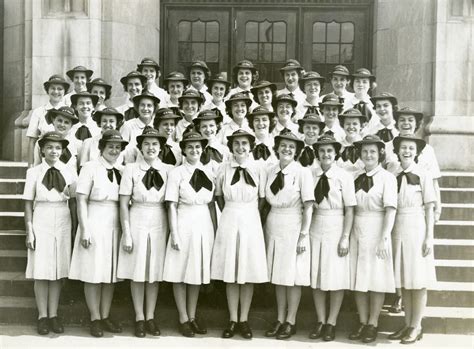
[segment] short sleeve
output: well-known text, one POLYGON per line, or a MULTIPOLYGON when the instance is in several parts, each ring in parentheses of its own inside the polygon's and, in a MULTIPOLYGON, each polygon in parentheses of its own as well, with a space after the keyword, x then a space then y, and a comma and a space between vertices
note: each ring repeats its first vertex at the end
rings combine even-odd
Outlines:
POLYGON ((40 114, 37 107, 37 109, 34 109, 31 115, 28 127, 26 134, 27 137, 36 138, 38 138, 40 134, 39 131, 39 120, 40 114))
POLYGON ((94 179, 94 170, 95 170, 93 162, 87 162, 82 168, 78 178, 77 184, 76 193, 83 194, 89 196, 93 185, 94 179))
POLYGON ((259 198, 265 198, 266 178, 267 180, 266 171, 260 166, 258 166, 257 169, 259 177, 259 189, 258 187, 259 194, 259 198))
POLYGON ((29 200, 33 201, 35 199, 36 193, 37 170, 36 168, 35 168, 32 168, 28 169, 26 174, 26 178, 23 195, 23 200, 29 200))
POLYGON ((300 180, 300 185, 301 199, 303 203, 309 201, 313 201, 315 200, 314 196, 313 185, 313 178, 310 169, 306 167, 302 167, 301 169, 300 180))
POLYGON ((397 206, 397 199, 398 201, 397 192, 397 184, 396 177, 390 173, 386 171, 385 171, 384 175, 383 192, 383 206, 386 207, 391 207, 396 208, 397 206))
POLYGON ((433 178, 430 174, 425 172, 424 176, 420 177, 422 178, 421 188, 422 186, 423 202, 424 204, 436 202, 437 199, 435 191, 433 182, 433 178))
POLYGON ((33 165, 35 166, 41 163, 42 161, 42 157, 40 148, 38 142, 36 142, 34 146, 33 157, 33 165))
POLYGON ((91 146, 92 138, 85 139, 82 145, 81 150, 82 151, 78 152, 78 160, 79 166, 83 166, 86 162, 90 161, 90 148, 91 146))
POLYGON ((436 179, 441 178, 441 172, 439 166, 433 147, 427 145, 422 152, 420 156, 423 158, 423 161, 425 165, 425 169, 430 173, 433 179, 436 179))
POLYGON ((177 168, 170 171, 168 178, 167 184, 166 186, 165 201, 176 202, 180 201, 179 200, 179 188, 181 177, 180 173, 179 172, 179 168, 177 168))
POLYGON ((127 195, 131 196, 132 195, 133 187, 133 165, 131 164, 127 164, 122 174, 121 182, 119 192, 120 195, 127 195))
POLYGON ((223 190, 225 175, 225 169, 228 167, 226 166, 220 166, 217 173, 216 179, 215 196, 223 196, 223 190))
POLYGON ((68 171, 69 185, 69 194, 70 198, 74 198, 76 197, 77 185, 78 177, 76 173, 71 171, 68 171))
POLYGON ((120 130, 120 132, 124 140, 129 141, 130 141, 131 134, 131 130, 129 121, 133 121, 135 119, 133 119, 124 123, 120 130))
POLYGON ((343 205, 347 207, 348 206, 356 206, 357 202, 355 194, 355 189, 354 182, 351 175, 343 171, 343 175, 341 177, 341 185, 342 191, 343 205))

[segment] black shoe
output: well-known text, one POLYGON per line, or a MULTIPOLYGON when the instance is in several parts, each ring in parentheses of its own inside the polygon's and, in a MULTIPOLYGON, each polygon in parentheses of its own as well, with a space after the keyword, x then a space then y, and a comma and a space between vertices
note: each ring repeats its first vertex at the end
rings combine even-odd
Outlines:
POLYGON ((102 326, 103 330, 113 333, 120 333, 122 332, 122 328, 117 324, 108 318, 104 319, 102 319, 102 326))
POLYGON ((403 344, 412 344, 422 339, 423 335, 423 330, 421 329, 420 328, 419 332, 414 328, 413 327, 409 327, 404 337, 401 339, 400 343, 403 344))
POLYGON ((134 333, 136 337, 141 338, 145 337, 146 335, 145 326, 145 322, 144 320, 140 320, 135 322, 135 328, 134 333))
POLYGON ((225 328, 222 334, 222 338, 231 338, 234 336, 236 328, 237 323, 234 321, 230 321, 227 327, 228 328, 225 328))
POLYGON ((199 334, 205 334, 207 333, 207 329, 201 324, 203 323, 198 323, 197 319, 196 318, 189 321, 189 322, 194 333, 199 334))
POLYGON ((103 332, 101 320, 94 320, 91 322, 90 329, 90 334, 95 337, 101 337, 103 336, 103 332))
POLYGON ((160 336, 161 333, 154 319, 150 319, 146 321, 145 324, 146 331, 150 334, 154 336, 160 336))
POLYGON ((286 323, 282 325, 282 328, 280 332, 276 335, 276 339, 287 339, 289 338, 296 333, 296 325, 293 325, 288 322, 284 322, 286 323))
POLYGON ((324 324, 322 330, 322 334, 321 336, 324 341, 333 341, 335 338, 335 326, 330 324, 324 324))
POLYGON ((402 310, 402 298, 399 296, 397 296, 393 303, 388 309, 389 312, 392 313, 400 313, 402 310))
POLYGON ((64 333, 64 328, 61 322, 58 317, 54 317, 49 319, 50 325, 51 330, 55 333, 64 333))
POLYGON ((360 340, 363 336, 367 325, 360 323, 358 327, 352 332, 350 334, 348 338, 351 340, 360 340))
POLYGON ((239 323, 239 327, 241 336, 245 339, 251 339, 253 336, 252 332, 249 326, 247 321, 245 321, 239 323))
POLYGON ((370 343, 375 341, 377 337, 377 327, 376 327, 372 325, 367 325, 364 331, 364 333, 361 339, 362 339, 362 342, 366 343, 370 343))
POLYGON ((186 323, 180 323, 179 326, 179 330, 182 335, 186 337, 193 337, 195 336, 195 332, 193 330, 191 325, 189 321, 184 322, 186 323))
POLYGON ((316 339, 321 338, 321 333, 323 325, 322 322, 318 322, 310 333, 309 336, 310 339, 316 339))
POLYGON ((405 326, 403 327, 395 332, 394 332, 389 335, 388 334, 388 339, 393 340, 401 340, 406 334, 409 328, 405 326))
POLYGON ((266 331, 264 335, 267 337, 274 337, 282 330, 283 326, 283 324, 279 321, 277 321, 273 323, 272 328, 266 331))
POLYGON ((37 326, 37 333, 41 335, 45 335, 49 334, 49 325, 47 316, 42 318, 38 319, 37 326))

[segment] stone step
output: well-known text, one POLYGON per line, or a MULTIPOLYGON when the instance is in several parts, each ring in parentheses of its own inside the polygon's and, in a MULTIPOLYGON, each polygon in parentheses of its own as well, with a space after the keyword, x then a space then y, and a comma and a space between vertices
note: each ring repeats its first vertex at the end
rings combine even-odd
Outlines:
POLYGON ((24 202, 22 199, 22 195, 20 194, 0 194, 0 212, 19 212, 24 210, 24 202))
POLYGON ((442 203, 474 203, 474 188, 441 188, 441 199, 442 203))
POLYGON ((451 220, 455 221, 457 220, 470 221, 474 221, 474 204, 464 203, 442 203, 442 207, 441 220, 451 220))
POLYGON ((474 221, 457 221, 441 220, 434 226, 434 237, 441 239, 474 239, 474 221))
MULTIPOLYGON (((422 325, 425 333, 460 334, 472 334, 474 329, 473 308, 467 308, 427 307, 422 325)), ((14 324, 35 324, 37 317, 36 305, 33 297, 17 297, 1 296, 0 301, 0 322, 14 324)), ((89 316, 86 305, 82 302, 71 304, 62 304, 59 308, 59 315, 66 325, 75 325, 79 324, 85 326, 89 325, 89 316)), ((253 305, 249 315, 249 321, 256 337, 263 336, 263 331, 267 329, 275 319, 276 315, 275 309, 262 309, 253 305)), ((221 329, 228 321, 228 313, 226 307, 215 308, 198 304, 198 316, 205 321, 208 328, 213 329, 221 329)), ((162 305, 158 304, 155 317, 165 335, 168 328, 176 328, 178 321, 177 312, 173 304, 162 305)), ((134 313, 131 305, 119 304, 114 300, 111 311, 111 317, 118 320, 123 326, 131 327, 134 321, 134 313)), ((391 314, 383 310, 379 319, 379 330, 389 332, 397 330, 403 323, 403 314, 391 314)), ((314 308, 300 308, 297 318, 298 330, 308 332, 315 322, 315 315, 314 308)), ((350 329, 357 325, 358 318, 354 311, 341 311, 338 318, 338 328, 350 329)), ((84 327, 84 333, 88 336, 88 329, 84 327)))
POLYGON ((26 267, 26 259, 27 253, 26 249, 24 250, 0 250, 0 271, 25 271, 26 267))
POLYGON ((440 188, 474 188, 474 172, 458 171, 442 171, 442 177, 438 180, 440 188))
POLYGON ((457 259, 474 260, 474 240, 460 239, 434 239, 434 253, 435 259, 457 259))
POLYGON ((437 280, 440 281, 453 282, 465 282, 474 283, 474 262, 471 260, 435 260, 436 272, 437 280))
POLYGON ((24 220, 24 212, 0 212, 0 228, 3 230, 23 230, 25 229, 24 220))
POLYGON ((21 230, 0 230, 0 250, 20 250, 25 249, 25 231, 21 230))
POLYGON ((22 194, 24 189, 25 181, 24 179, 4 179, 0 178, 0 194, 22 194))
POLYGON ((27 163, 25 162, 18 162, 0 161, 0 178, 7 179, 26 179, 27 163))

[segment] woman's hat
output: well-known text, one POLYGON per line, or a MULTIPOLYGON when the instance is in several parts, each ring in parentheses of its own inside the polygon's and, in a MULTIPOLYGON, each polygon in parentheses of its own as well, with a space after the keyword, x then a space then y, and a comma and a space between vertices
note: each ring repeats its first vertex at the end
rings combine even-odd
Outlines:
POLYGON ((203 94, 193 88, 190 88, 183 92, 183 94, 178 99, 179 103, 180 103, 185 99, 197 99, 201 105, 204 101, 204 99, 203 94))
POLYGON ((393 112, 394 118, 396 120, 398 120, 399 116, 402 115, 413 115, 420 124, 423 119, 423 113, 415 110, 409 107, 405 107, 403 108, 393 112))
POLYGON ((302 127, 306 124, 314 124, 318 125, 321 131, 325 128, 325 122, 321 119, 319 115, 314 113, 306 113, 303 118, 299 119, 298 122, 299 126, 302 127))
POLYGON ((155 118, 156 122, 160 122, 164 120, 169 120, 173 119, 174 120, 178 120, 182 118, 182 116, 175 114, 175 113, 172 109, 168 108, 161 108, 156 111, 156 115, 155 118))
POLYGON ((81 91, 83 92, 74 93, 76 94, 71 95, 71 105, 77 105, 77 102, 79 98, 83 97, 87 97, 92 99, 92 101, 94 108, 97 104, 99 99, 99 96, 90 93, 86 91, 81 91))
POLYGON ((343 103, 341 103, 341 101, 340 97, 333 93, 331 93, 324 96, 322 102, 318 104, 321 110, 325 106, 336 106, 342 109, 343 103))
POLYGON ((45 118, 48 124, 51 124, 56 116, 59 115, 63 116, 69 119, 73 125, 79 122, 79 120, 75 113, 73 108, 67 106, 63 106, 58 109, 51 109, 46 113, 45 118))
POLYGON ((240 69, 248 69, 252 71, 252 73, 256 73, 257 71, 256 67, 254 65, 251 61, 247 60, 240 60, 233 68, 233 74, 236 75, 236 72, 240 69))
POLYGON ((99 147, 104 147, 107 142, 116 142, 121 143, 122 149, 122 150, 130 143, 123 139, 119 131, 117 130, 106 130, 102 135, 101 139, 99 141, 99 147))
POLYGON ((210 120, 215 120, 217 125, 223 121, 223 117, 221 113, 217 109, 213 109, 211 110, 207 110, 201 111, 198 115, 193 121, 194 125, 197 126, 201 121, 210 120))
POLYGON ((300 72, 304 69, 299 62, 295 59, 290 59, 286 61, 283 67, 279 69, 281 73, 284 73, 285 71, 296 70, 300 72))
POLYGON ((329 75, 329 78, 332 78, 333 75, 339 75, 347 77, 351 76, 350 75, 348 68, 343 65, 336 65, 333 70, 329 75))
POLYGON ((234 94, 226 101, 225 102, 226 106, 229 110, 231 108, 232 102, 237 101, 244 101, 246 104, 248 109, 252 103, 252 101, 247 92, 239 92, 234 94))
POLYGON ((275 84, 265 80, 260 80, 250 89, 251 93, 256 97, 259 89, 262 89, 268 87, 273 91, 271 92, 276 92, 277 88, 277 87, 275 84))
POLYGON ((401 142, 405 140, 415 142, 417 146, 417 154, 420 154, 425 147, 426 146, 426 142, 422 139, 413 135, 399 135, 393 139, 393 149, 394 153, 398 153, 400 145, 401 142))
POLYGON ((279 102, 286 102, 290 103, 293 107, 294 108, 296 108, 298 102, 294 99, 294 97, 288 94, 279 94, 272 103, 275 110, 279 102))
POLYGON ((190 65, 189 70, 190 72, 193 68, 197 68, 203 70, 207 78, 208 77, 210 76, 210 70, 205 62, 203 61, 197 60, 199 61, 195 61, 190 65))
POLYGON ((374 106, 377 100, 389 100, 393 107, 397 106, 398 104, 397 98, 395 96, 388 92, 383 92, 373 97, 371 97, 371 101, 374 106))
POLYGON ((92 115, 92 119, 99 125, 100 125, 102 115, 106 115, 115 116, 117 121, 117 125, 121 124, 124 118, 123 114, 122 114, 114 108, 110 107, 106 107, 106 108, 97 111, 92 115))
POLYGON ((161 146, 167 142, 168 136, 151 127, 145 127, 141 135, 138 135, 136 138, 137 145, 140 149, 142 142, 144 138, 155 138, 159 140, 161 146))
POLYGON ((362 140, 354 142, 354 146, 360 150, 360 148, 364 145, 371 144, 375 144, 384 149, 385 147, 385 143, 376 135, 366 135, 362 140))
POLYGON ((51 141, 59 142, 61 143, 63 148, 66 148, 69 143, 69 141, 64 138, 59 132, 53 131, 49 131, 51 132, 47 132, 38 140, 38 144, 40 148, 43 148, 46 142, 51 141))
POLYGON ((226 137, 229 143, 230 142, 235 138, 240 137, 247 137, 253 143, 255 140, 255 136, 248 132, 242 129, 239 129, 235 131, 230 135, 226 137))
POLYGON ((193 131, 183 134, 183 138, 179 143, 181 149, 184 149, 186 143, 188 142, 197 141, 201 142, 203 148, 207 147, 208 142, 209 141, 200 134, 200 133, 193 131))
POLYGON ((156 72, 160 71, 160 67, 158 63, 154 60, 151 58, 149 58, 147 57, 142 59, 141 63, 137 65, 137 71, 141 72, 142 68, 146 66, 155 68, 156 72))
POLYGON ((372 75, 370 71, 366 68, 359 68, 351 75, 351 79, 353 80, 356 78, 368 78, 372 84, 376 79, 374 75, 372 75))
POLYGON ((174 71, 170 73, 169 73, 164 80, 164 84, 167 84, 172 81, 179 81, 183 82, 184 86, 186 86, 189 84, 189 80, 185 77, 183 73, 175 71, 174 71))
POLYGON ((256 108, 251 111, 253 112, 248 113, 247 116, 250 120, 248 121, 253 120, 254 116, 264 115, 268 115, 271 119, 271 117, 275 116, 275 113, 266 108, 262 106, 257 106, 256 108))
POLYGON ((144 75, 137 71, 131 71, 131 72, 121 78, 120 81, 124 87, 125 89, 129 79, 134 78, 139 78, 143 86, 144 87, 145 87, 147 82, 147 78, 144 75))
POLYGON ((72 80, 73 80, 75 72, 84 72, 86 75, 88 80, 93 74, 93 71, 83 66, 77 66, 72 69, 66 72, 66 75, 72 80))
POLYGON ((326 134, 322 134, 318 139, 313 145, 314 150, 317 151, 317 150, 319 146, 328 145, 332 145, 335 147, 336 153, 340 154, 339 153, 342 146, 341 143, 338 142, 333 135, 326 134))
POLYGON ((342 126, 343 126, 344 120, 347 118, 358 118, 360 121, 361 125, 366 122, 368 122, 368 117, 364 114, 363 114, 357 109, 353 108, 347 110, 341 114, 338 115, 339 121, 341 125, 342 126))
POLYGON ((213 76, 206 81, 206 84, 209 89, 211 89, 213 84, 216 83, 222 83, 226 85, 226 88, 228 88, 231 84, 222 73, 220 73, 213 76))
POLYGON ((301 149, 304 147, 304 141, 299 138, 293 133, 288 129, 284 128, 274 139, 275 146, 276 148, 278 147, 281 140, 288 140, 295 141, 298 147, 301 149))
POLYGON ((312 71, 307 71, 309 72, 305 72, 299 80, 299 84, 301 89, 304 90, 304 86, 306 83, 307 82, 313 80, 318 80, 322 88, 326 80, 326 79, 319 74, 319 73, 312 71))
POLYGON ((86 83, 87 88, 89 92, 91 92, 90 91, 94 85, 99 86, 103 86, 106 90, 106 94, 110 94, 110 93, 112 86, 109 84, 103 79, 99 77, 100 78, 96 78, 91 81, 86 83))
POLYGON ((134 96, 132 99, 134 106, 138 106, 139 103, 141 99, 145 98, 152 99, 155 105, 157 105, 160 103, 160 99, 153 94, 145 90, 139 95, 134 96))
POLYGON ((63 86, 66 92, 70 88, 70 84, 60 75, 54 74, 56 75, 52 75, 43 85, 45 90, 48 91, 50 85, 53 84, 58 84, 63 85, 63 86))

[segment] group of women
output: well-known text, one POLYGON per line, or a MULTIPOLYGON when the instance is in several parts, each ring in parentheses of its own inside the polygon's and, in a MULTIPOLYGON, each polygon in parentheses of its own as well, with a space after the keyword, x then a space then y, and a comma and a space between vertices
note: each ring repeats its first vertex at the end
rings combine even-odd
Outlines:
POLYGON ((121 326, 109 317, 116 282, 129 279, 135 315, 135 336, 161 335, 154 317, 161 281, 172 283, 182 336, 190 337, 207 332, 203 321, 196 316, 200 286, 219 279, 225 283, 229 318, 221 337, 230 339, 237 333, 249 340, 253 335, 248 320, 255 284, 270 282, 275 286, 277 317, 264 336, 285 339, 295 334, 297 313, 303 287, 311 286, 317 320, 308 337, 334 341, 337 320, 346 289, 353 290, 360 322, 348 338, 368 343, 376 340, 385 293, 401 293, 405 314, 404 325, 388 338, 411 344, 422 338, 421 322, 427 299, 427 290, 436 279, 433 258, 433 227, 440 214, 439 170, 432 147, 415 135, 422 122, 424 114, 409 108, 398 108, 397 98, 387 92, 369 97, 375 77, 364 67, 351 74, 345 66, 336 66, 328 79, 333 92, 320 97, 326 79, 315 72, 304 70, 296 59, 289 60, 280 70, 286 87, 280 90, 270 81, 254 81, 258 71, 251 61, 243 60, 233 68, 233 84, 222 74, 212 76, 205 62, 192 62, 188 76, 176 71, 166 75, 162 89, 156 83, 161 69, 153 59, 146 58, 120 80, 130 100, 115 109, 107 105, 112 86, 101 78, 91 79, 93 71, 79 65, 66 73, 75 87, 68 95, 69 83, 59 75, 52 76, 43 84, 50 101, 33 111, 27 134, 30 141, 30 163, 24 193, 28 256, 26 277, 33 279, 38 312, 38 334, 65 331, 57 315, 62 280, 66 278, 84 281, 84 295, 91 319, 90 334, 100 338, 104 332, 122 332, 121 326))

